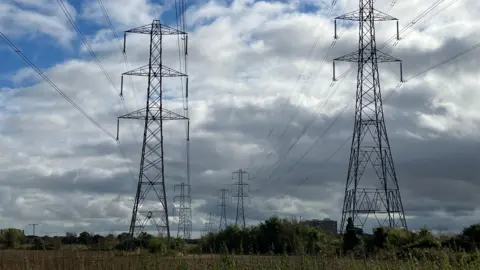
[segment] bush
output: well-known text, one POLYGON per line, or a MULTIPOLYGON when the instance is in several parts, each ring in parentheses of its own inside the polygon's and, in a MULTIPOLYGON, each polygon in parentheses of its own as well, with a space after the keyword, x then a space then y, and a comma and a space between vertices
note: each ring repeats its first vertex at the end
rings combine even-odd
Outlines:
POLYGON ((33 244, 32 249, 37 250, 45 250, 47 249, 45 244, 43 240, 41 238, 37 237, 35 237, 33 241, 33 244))
POLYGON ((151 237, 147 245, 147 248, 150 253, 156 253, 165 254, 167 251, 167 245, 165 240, 161 238, 157 237, 151 237))
POLYGON ((206 253, 255 254, 311 254, 326 253, 330 250, 336 250, 340 242, 336 236, 331 235, 323 230, 304 223, 298 222, 294 220, 280 219, 277 217, 273 217, 255 226, 243 228, 234 225, 228 227, 224 230, 216 233, 210 233, 202 237, 199 243, 201 252, 206 253))

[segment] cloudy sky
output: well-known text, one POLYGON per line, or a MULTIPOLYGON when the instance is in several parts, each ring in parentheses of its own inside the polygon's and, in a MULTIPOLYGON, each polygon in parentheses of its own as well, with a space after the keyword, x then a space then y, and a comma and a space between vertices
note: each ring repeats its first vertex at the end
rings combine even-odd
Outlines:
MULTIPOLYGON (((250 204, 246 207, 247 223, 256 223, 271 216, 340 219, 348 161, 356 80, 355 67, 349 72, 349 64, 337 64, 337 82, 332 84, 332 59, 357 49, 358 27, 344 22, 338 25, 339 38, 335 43, 333 18, 356 9, 359 2, 352 0, 337 0, 333 9, 331 0, 283 1, 244 1, 188 1, 186 17, 189 36, 188 72, 190 77, 191 173, 194 236, 198 236, 209 212, 219 215, 218 196, 220 187, 233 190, 232 172, 241 168, 250 172, 250 204)), ((403 60, 405 82, 384 102, 386 123, 409 227, 415 229, 424 225, 437 230, 456 231, 479 220, 480 164, 479 149, 480 120, 477 59, 480 53, 476 50, 425 73, 420 72, 477 44, 480 23, 480 2, 473 0, 420 0, 400 1, 376 0, 376 8, 399 18, 402 40, 395 43, 395 22, 377 23, 377 45, 388 41, 383 50, 403 60), (426 10, 430 11, 414 24, 410 23, 426 10)), ((128 230, 140 158, 142 127, 140 122, 121 121, 120 141, 128 159, 122 156, 115 141, 86 119, 41 78, 7 45, 0 43, 0 119, 2 123, 0 134, 0 221, 3 227, 11 226, 30 230, 28 223, 40 223, 37 232, 41 234, 63 234, 67 231, 116 232, 128 230)), ((151 23, 153 19, 161 19, 163 23, 174 24, 174 1, 124 0, 102 0, 117 34, 112 33, 97 0, 63 0, 64 4, 112 81, 113 86, 92 57, 73 28, 56 0, 5 0, 0 3, 0 30, 74 102, 112 134, 116 134, 116 118, 125 113, 123 103, 129 112, 144 107, 146 80, 140 77, 125 80, 124 102, 119 98, 120 74, 127 70, 120 47, 124 30, 151 23)), ((173 187, 185 179, 185 123, 172 121, 165 126, 167 194, 171 208, 174 194, 173 187)), ((148 37, 131 35, 126 45, 130 68, 148 64, 148 37)), ((399 64, 382 64, 380 73, 383 97, 399 84, 399 64)), ((167 108, 181 113, 181 88, 172 79, 166 82, 167 108)), ((166 39, 164 47, 165 63, 178 70, 176 39, 166 39)), ((230 223, 235 220, 235 203, 231 201, 228 216, 230 223)), ((176 220, 172 218, 172 233, 176 232, 176 220)))

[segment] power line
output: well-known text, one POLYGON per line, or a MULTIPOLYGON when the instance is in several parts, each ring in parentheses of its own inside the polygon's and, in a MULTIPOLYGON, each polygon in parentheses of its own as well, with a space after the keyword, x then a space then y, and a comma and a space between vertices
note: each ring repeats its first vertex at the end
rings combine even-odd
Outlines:
MULTIPOLYGON (((127 70, 131 70, 129 61, 126 53, 120 41, 120 37, 118 36, 117 32, 114 27, 109 15, 108 10, 104 5, 102 0, 97 0, 98 3, 112 33, 120 51, 122 54, 124 63, 127 70)), ((122 78, 122 88, 120 91, 120 95, 121 101, 125 114, 129 114, 124 100, 123 93, 123 76, 122 78)), ((187 225, 187 228, 190 228, 186 233, 189 238, 191 229, 191 218, 182 223, 187 225)), ((117 145, 124 159, 128 159, 126 156, 125 152, 121 147, 120 141, 117 138, 117 145)), ((134 81, 132 76, 129 76, 131 84, 133 89, 133 93, 137 94, 138 92, 134 81)), ((129 122, 130 126, 130 133, 134 139, 136 137, 133 132, 134 128, 131 122, 129 122)), ((191 203, 189 195, 187 199, 181 200, 182 202, 187 203, 191 203)), ((137 180, 134 174, 128 166, 129 171, 132 176, 132 179, 137 180)), ((182 206, 180 212, 182 215, 185 211, 182 206)), ((134 99, 135 104, 138 108, 138 105, 137 99, 134 99)), ((95 53, 90 50, 91 54, 95 55, 95 53)), ((186 189, 190 192, 190 186, 186 189)), ((117 90, 114 85, 112 85, 115 90, 117 90)), ((186 212, 190 212, 191 217, 191 209, 186 212)), ((87 42, 86 46, 89 47, 87 42)), ((188 114, 185 116, 188 117, 188 114)), ((183 87, 182 90, 183 93, 183 87)))
POLYGON ((451 57, 424 70, 418 73, 413 76, 409 77, 408 80, 419 77, 434 69, 443 65, 460 57, 480 47, 480 43, 477 43, 471 47, 451 57))
MULTIPOLYGON (((399 38, 400 33, 404 32, 411 27, 422 18, 426 16, 430 12, 437 6, 444 0, 438 0, 419 15, 410 23, 404 28, 400 31, 397 23, 397 31, 399 32, 387 41, 382 44, 379 48, 383 48, 392 40, 396 37, 399 38)), ((274 168, 277 168, 280 164, 286 157, 291 151, 293 147, 297 144, 301 137, 305 134, 307 129, 316 121, 315 116, 319 110, 320 103, 313 114, 312 119, 315 121, 310 121, 307 127, 302 130, 300 135, 296 138, 287 151, 287 153, 282 156, 270 169, 274 168)), ((346 76, 346 75, 353 70, 354 64, 351 64, 350 68, 346 71, 339 77, 335 78, 335 72, 334 75, 334 81, 330 84, 329 88, 332 88, 339 79, 346 76)), ((253 177, 255 179, 258 173, 265 164, 265 161, 262 166, 253 177)), ((273 173, 269 175, 267 182, 271 179, 275 170, 274 169, 273 173)), ((445 8, 433 15, 437 16, 440 12, 445 10, 445 8)), ((335 34, 336 40, 340 36, 335 33, 335 34)), ((403 82, 401 82, 397 87, 397 88, 401 86, 403 82)), ((435 16, 432 16, 428 19, 430 20, 435 16)), ((270 156, 273 151, 268 155, 270 156)), ((329 92, 327 89, 327 94, 329 92)), ((346 108, 342 109, 345 110, 346 108)), ((310 86, 313 87, 313 85, 310 86)), ((318 144, 318 138, 317 141, 318 144)), ((291 171, 291 169, 288 170, 291 171)))
MULTIPOLYGON (((464 50, 449 58, 431 66, 413 75, 406 80, 402 83, 399 83, 396 87, 389 91, 383 101, 386 101, 398 91, 404 84, 429 72, 436 68, 437 68, 462 56, 480 47, 480 42, 464 50)), ((339 148, 335 150, 333 154, 328 157, 319 163, 323 163, 329 160, 335 156, 346 144, 351 139, 351 135, 339 148)), ((311 150, 315 148, 315 146, 321 138, 320 136, 312 146, 308 148, 308 149, 302 156, 295 164, 297 164, 306 156, 310 153, 311 150)), ((304 178, 297 184, 295 188, 291 190, 286 192, 279 197, 283 197, 287 195, 295 189, 299 187, 304 181, 309 179, 311 175, 304 178)), ((344 112, 346 108, 352 104, 348 104, 337 116, 336 118, 344 112)))
MULTIPOLYGON (((114 135, 107 130, 100 124, 96 121, 81 108, 72 100, 54 83, 39 69, 19 50, 3 32, 0 32, 0 35, 7 45, 9 45, 11 49, 21 57, 26 63, 30 65, 33 70, 49 84, 55 91, 72 105, 76 109, 89 121, 108 136, 113 139, 117 141, 117 146, 122 156, 126 160, 128 160, 127 156, 122 148, 120 143, 114 135)), ((127 167, 133 178, 135 178, 134 174, 129 167, 127 167)))
MULTIPOLYGON (((124 52, 123 47, 120 41, 120 38, 117 33, 112 23, 107 9, 104 5, 102 0, 97 0, 99 4, 103 14, 107 22, 117 44, 123 56, 124 63, 127 70, 131 70, 127 54, 124 52)), ((135 83, 132 76, 131 78, 130 76, 131 83, 134 90, 134 93, 137 93, 137 91, 135 83)), ((135 104, 138 108, 138 104, 136 98, 135 100, 135 104)), ((123 103, 123 96, 121 96, 122 101, 123 103)), ((115 87, 113 88, 117 90, 115 87)), ((126 106, 125 104, 122 105, 126 106)), ((136 136, 131 135, 134 137, 136 136)))
MULTIPOLYGON (((178 225, 179 226, 178 230, 184 232, 184 237, 190 238, 191 234, 192 215, 191 206, 190 161, 190 124, 188 102, 188 77, 185 78, 185 90, 184 88, 183 77, 180 77, 182 95, 183 109, 184 115, 187 120, 185 124, 186 140, 186 180, 188 188, 187 193, 183 193, 181 201, 185 202, 183 207, 188 210, 181 212, 179 217, 180 221, 178 225)), ((183 36, 177 35, 178 58, 180 71, 187 75, 188 38, 188 35, 186 34, 183 36), (182 66, 182 51, 183 53, 183 69, 182 66)), ((185 0, 181 0, 179 4, 175 1, 175 12, 177 29, 181 29, 182 32, 186 33, 185 21, 185 0)))
MULTIPOLYGON (((335 38, 332 42, 328 48, 326 53, 322 61, 314 73, 313 78, 310 82, 311 82, 307 87, 309 91, 305 91, 305 97, 310 92, 318 77, 323 66, 327 61, 328 58, 332 51, 334 46, 339 38, 353 25, 352 21, 347 27, 342 30, 339 34, 335 33, 335 38)), ((285 127, 283 131, 277 140, 279 142, 278 145, 283 145, 280 141, 286 133, 291 127, 291 123, 299 111, 300 105, 297 105, 294 111, 290 116, 289 120, 285 121, 286 123, 285 127)), ((267 156, 264 161, 261 167, 256 172, 253 177, 254 179, 263 168, 268 160, 271 156, 274 151, 271 151, 267 156)), ((310 58, 312 52, 317 45, 321 35, 319 35, 316 40, 310 51, 308 58, 310 58)), ((330 14, 333 8, 337 1, 335 0, 332 3, 331 7, 327 13, 326 17, 330 17, 330 14)), ((389 11, 393 8, 396 2, 397 1, 393 0, 389 6, 389 11)), ((273 132, 274 128, 272 127, 268 134, 267 139, 270 137, 273 132)), ((253 164, 253 159, 251 159, 250 164, 247 170, 250 169, 253 164)), ((289 98, 285 105, 288 104, 293 95, 293 91, 292 94, 289 98)), ((303 67, 305 68, 306 64, 305 62, 303 67)), ((327 93, 325 96, 329 95, 327 89, 327 93)), ((303 73, 304 69, 300 72, 303 73)), ((297 80, 298 85, 299 80, 297 80)), ((295 88, 298 86, 296 84, 295 88)))
POLYGON ((32 67, 32 69, 48 83, 49 83, 52 88, 66 100, 84 116, 84 117, 110 137, 115 140, 117 138, 113 134, 108 131, 101 125, 90 116, 82 109, 72 100, 54 83, 39 69, 12 43, 6 36, 4 33, 0 32, 0 34, 5 42, 28 64, 32 67))
MULTIPOLYGON (((118 90, 112 80, 110 76, 101 63, 77 25, 68 10, 65 6, 62 0, 57 0, 57 2, 72 26, 89 52, 91 56, 95 61, 111 85, 114 90, 119 94, 121 103, 126 115, 129 112, 124 101, 123 96, 122 90, 118 90)), ((110 19, 108 12, 104 6, 102 1, 98 0, 99 4, 113 34, 122 52, 124 59, 125 64, 127 69, 129 69, 128 59, 125 52, 124 53, 116 32, 110 19)), ((123 149, 121 147, 120 142, 116 139, 119 150, 124 159, 128 160, 123 149)), ((128 123, 130 124, 130 133, 135 140, 135 136, 133 132, 134 129, 132 123, 128 123)), ((135 85, 133 79, 133 78, 131 78, 131 82, 133 87, 136 93, 135 85)), ((130 168, 128 169, 132 175, 133 179, 135 179, 134 175, 130 168)), ((138 108, 137 102, 135 98, 135 102, 138 108)), ((122 88, 123 86, 123 77, 122 79, 122 88)))
MULTIPOLYGON (((57 2, 70 23, 85 46, 89 52, 91 56, 97 64, 111 85, 114 90, 120 95, 121 99, 121 103, 123 107, 125 114, 127 114, 128 110, 125 103, 123 99, 123 91, 117 89, 110 76, 103 66, 95 53, 92 49, 73 18, 68 10, 65 6, 62 0, 57 0, 57 2)), ((117 43, 121 46, 119 43, 118 37, 109 17, 108 12, 105 8, 102 2, 99 0, 100 6, 114 35, 117 39, 116 38, 117 43)), ((123 53, 126 67, 128 68, 128 60, 125 53, 123 53)), ((134 129, 132 124, 130 122, 130 127, 131 127, 130 131, 133 138, 135 138, 133 131, 134 129)), ((132 78, 132 82, 134 89, 135 87, 132 78)))
MULTIPOLYGON (((323 34, 320 30, 321 30, 324 25, 325 24, 321 24, 317 29, 318 34, 315 40, 310 49, 306 58, 303 63, 303 67, 300 72, 298 76, 293 90, 288 98, 282 106, 283 107, 289 104, 296 91, 299 86, 300 81, 306 77, 302 74, 304 73, 309 62, 323 34)), ((326 17, 330 17, 336 4, 337 0, 333 0, 327 12, 326 17)), ((269 153, 265 159, 263 164, 257 171, 252 178, 256 178, 256 177, 270 157, 272 153, 269 153)), ((274 130, 273 126, 267 134, 267 140, 270 138, 274 130)), ((253 163, 253 159, 251 159, 250 164, 247 169, 248 171, 252 167, 253 163)), ((333 41, 328 50, 330 52, 335 44, 333 41)), ((281 135, 282 137, 288 127, 288 124, 287 125, 281 135)), ((292 120, 294 116, 293 115, 287 123, 288 123, 292 120)), ((318 74, 320 67, 319 67, 315 74, 318 74)), ((325 58, 329 56, 326 54, 325 58)), ((265 148, 262 149, 265 150, 265 148)))
MULTIPOLYGON (((262 186, 264 186, 271 181, 273 176, 277 171, 280 167, 281 163, 285 160, 287 156, 293 149, 304 135, 305 135, 307 131, 313 124, 317 120, 316 115, 320 109, 325 103, 327 99, 327 95, 332 94, 333 87, 330 87, 322 102, 319 103, 315 109, 313 114, 306 126, 304 126, 299 136, 297 136, 293 142, 289 147, 284 155, 282 155, 280 159, 275 162, 269 170, 266 171, 272 170, 267 179, 262 186)), ((338 115, 327 128, 326 131, 316 140, 319 140, 325 136, 330 129, 338 120, 338 115)), ((339 84, 336 84, 338 89, 339 84)), ((293 169, 293 167, 290 169, 289 170, 293 169)), ((261 188, 257 189, 257 191, 261 188)))
POLYGON ((107 79, 115 90, 120 94, 120 91, 116 88, 114 83, 113 82, 113 81, 103 66, 96 55, 93 51, 77 25, 68 10, 65 6, 63 2, 63 0, 57 0, 58 3, 68 20, 78 35, 81 39, 87 49, 92 57, 100 68, 107 79))
MULTIPOLYGON (((114 90, 119 94, 121 104, 126 115, 128 112, 128 110, 124 100, 122 90, 119 91, 114 84, 113 81, 103 66, 95 53, 92 49, 84 36, 75 22, 68 10, 65 6, 62 0, 57 0, 58 3, 63 12, 89 52, 92 57, 95 61, 111 85, 114 90)), ((123 48, 119 40, 120 40, 110 18, 108 11, 101 0, 97 0, 111 31, 123 56, 125 67, 130 70, 127 54, 123 51, 123 48)), ((117 146, 122 156, 126 160, 128 160, 124 150, 123 150, 119 141, 116 137, 117 146)), ((135 136, 133 132, 134 129, 132 124, 130 121, 130 134, 135 140, 135 136)), ((135 84, 132 77, 130 77, 131 83, 135 93, 137 93, 135 84)), ((129 167, 127 167, 134 180, 135 180, 135 176, 129 167)), ((137 99, 134 99, 137 107, 138 107, 137 99)), ((122 79, 122 89, 123 87, 123 77, 122 79)))

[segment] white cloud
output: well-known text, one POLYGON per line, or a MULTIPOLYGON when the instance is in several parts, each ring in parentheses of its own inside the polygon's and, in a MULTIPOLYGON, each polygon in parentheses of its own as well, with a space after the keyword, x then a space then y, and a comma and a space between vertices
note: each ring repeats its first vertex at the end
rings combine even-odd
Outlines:
MULTIPOLYGON (((155 18, 159 17, 163 11, 163 7, 144 0, 104 0, 100 1, 107 12, 112 23, 117 29, 117 31, 122 31, 124 30, 118 27, 136 27, 151 21, 155 18)), ((104 17, 104 14, 101 6, 98 0, 87 0, 83 2, 82 13, 82 19, 92 20, 108 28, 108 23, 104 17)))
MULTIPOLYGON (((62 11, 58 6, 56 0, 40 0, 36 1, 30 0, 6 0, 6 2, 0 3, 0 12, 2 15, 0 18, 0 31, 4 32, 8 35, 13 36, 28 36, 31 41, 38 39, 40 33, 51 37, 63 45, 69 45, 74 35, 66 18, 62 11)), ((70 13, 74 20, 76 16, 75 9, 64 0, 65 7, 70 13)))

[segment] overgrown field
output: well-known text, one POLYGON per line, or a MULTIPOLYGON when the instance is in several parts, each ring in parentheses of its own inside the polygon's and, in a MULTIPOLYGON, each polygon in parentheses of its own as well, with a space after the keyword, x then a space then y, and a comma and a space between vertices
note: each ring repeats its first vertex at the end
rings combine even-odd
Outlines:
POLYGON ((472 256, 465 254, 464 259, 460 253, 455 254, 439 253, 435 260, 416 260, 412 259, 398 260, 363 260, 343 258, 324 258, 313 256, 265 256, 247 255, 243 256, 221 255, 193 255, 169 257, 146 253, 140 254, 128 254, 119 252, 93 251, 33 251, 5 250, 0 252, 0 269, 10 270, 19 269, 37 269, 41 270, 74 269, 90 270, 97 269, 126 269, 130 270, 169 269, 220 269, 224 270, 231 269, 301 269, 305 270, 314 269, 476 269, 480 269, 480 256, 473 256, 477 259, 472 260, 472 256))
POLYGON ((474 224, 466 228, 458 235, 435 235, 426 228, 415 231, 409 231, 399 228, 375 228, 371 235, 356 227, 349 220, 344 234, 335 234, 303 222, 272 217, 258 225, 242 228, 232 225, 221 231, 215 231, 204 235, 199 239, 188 239, 173 238, 169 240, 143 232, 137 237, 131 239, 127 233, 105 236, 84 232, 79 234, 67 232, 65 236, 26 236, 23 231, 14 228, 0 229, 0 270, 29 269, 36 270, 79 269, 83 270, 106 269, 148 270, 153 269, 219 269, 223 270, 244 269, 260 270, 267 269, 277 270, 298 269, 306 270, 315 269, 439 269, 443 270, 456 269, 480 269, 480 224, 474 224))

